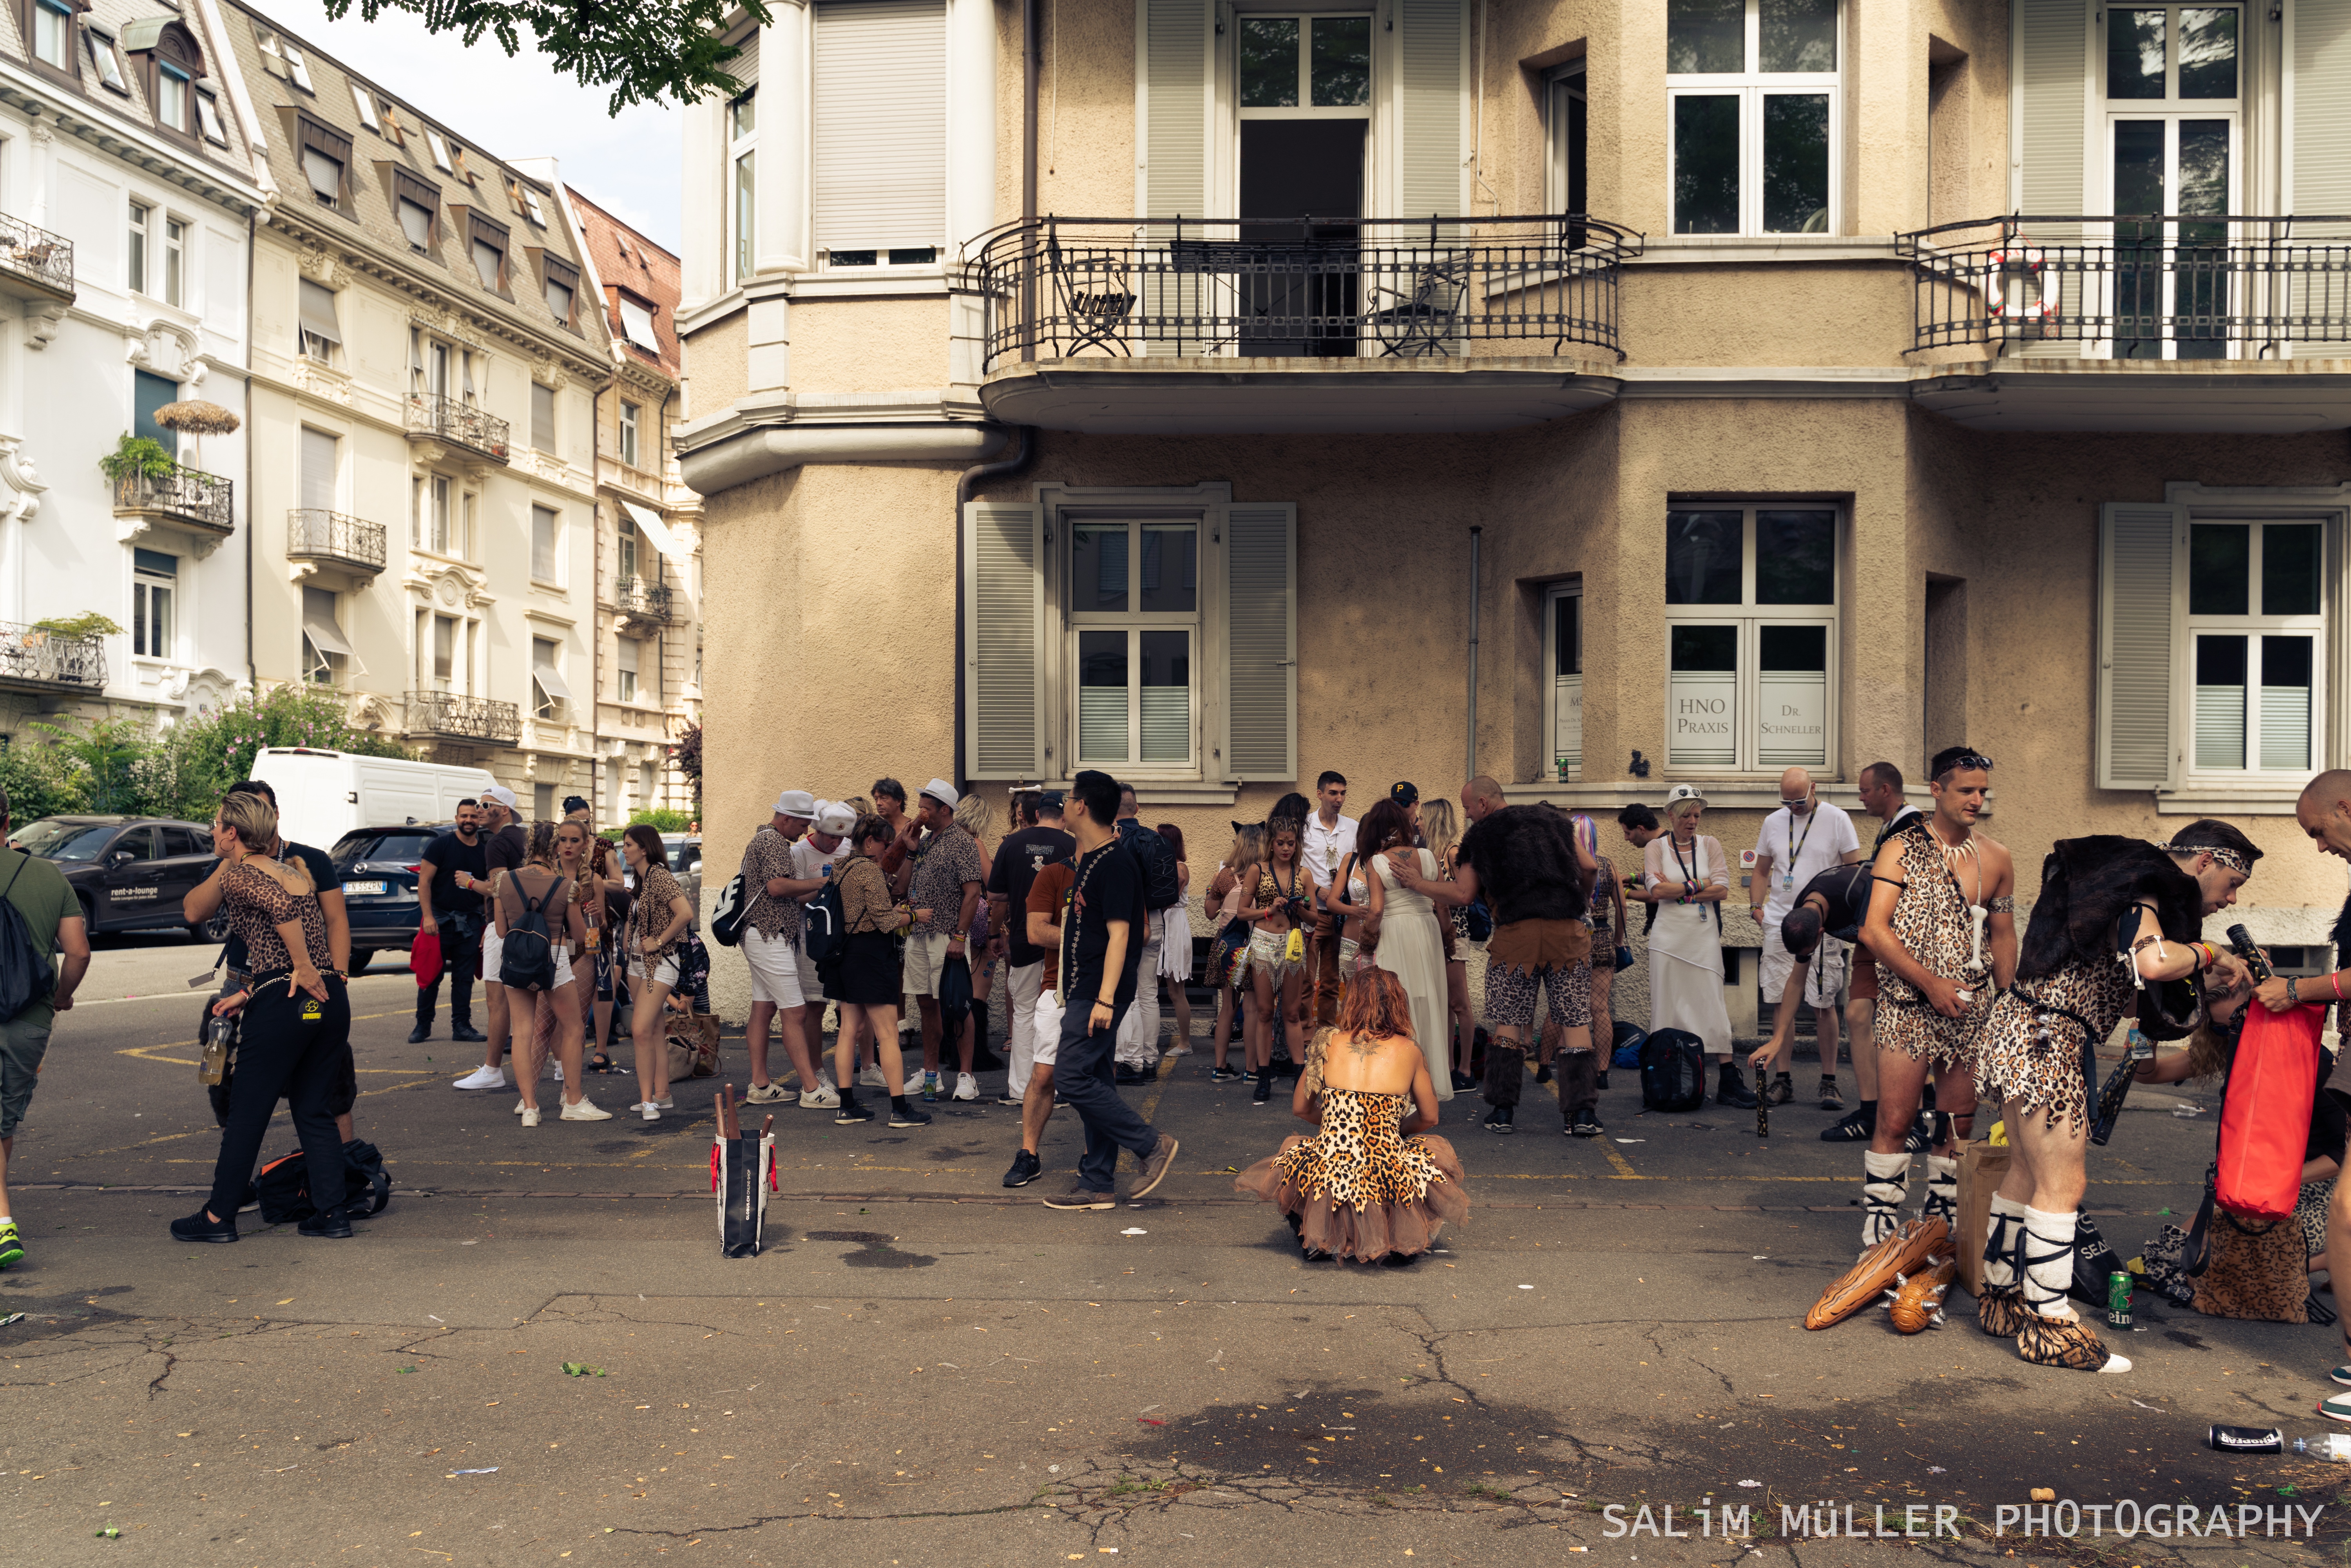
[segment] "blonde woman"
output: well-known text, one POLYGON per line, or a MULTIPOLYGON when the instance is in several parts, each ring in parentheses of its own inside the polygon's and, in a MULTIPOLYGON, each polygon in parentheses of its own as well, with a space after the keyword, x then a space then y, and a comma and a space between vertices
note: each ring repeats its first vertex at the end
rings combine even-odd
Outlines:
POLYGON ((1653 1031, 1677 1028, 1698 1037, 1728 1073, 1732 1033, 1724 1000, 1719 903, 1727 896, 1729 862, 1718 840, 1698 831, 1706 802, 1692 786, 1677 785, 1669 792, 1665 809, 1668 831, 1646 846, 1641 891, 1631 895, 1656 907, 1656 920, 1648 937, 1653 1031))
MULTIPOLYGON (((494 919, 501 942, 535 904, 545 920, 553 950, 553 982, 546 988, 510 988, 512 1003, 534 1009, 534 1025, 516 1072, 522 1096, 517 1110, 526 1128, 540 1125, 538 1083, 551 1018, 551 1036, 563 1096, 561 1120, 602 1122, 612 1115, 586 1100, 580 1092, 584 1032, 571 961, 586 948, 586 926, 571 873, 559 869, 559 824, 543 821, 534 825, 527 863, 502 873, 492 894, 494 919)), ((571 839, 571 862, 575 870, 584 858, 585 824, 561 823, 560 836, 571 839)))
POLYGON ((642 1100, 632 1106, 645 1122, 659 1121, 662 1111, 674 1109, 667 1082, 667 1042, 662 1007, 680 978, 679 946, 691 922, 692 909, 683 889, 666 865, 666 850, 656 830, 642 822, 624 831, 622 853, 637 878, 636 897, 627 934, 627 973, 632 995, 632 1043, 642 1100))
POLYGON ((1245 877, 1252 875, 1264 856, 1265 833, 1261 824, 1237 826, 1234 842, 1209 884, 1204 905, 1212 920, 1216 936, 1209 954, 1207 980, 1218 998, 1211 1043, 1215 1060, 1209 1074, 1212 1082, 1238 1080, 1243 1073, 1228 1066, 1228 1053, 1237 1014, 1240 1017, 1247 1061, 1246 993, 1248 926, 1228 913, 1227 904, 1245 877))
POLYGON ((1303 980, 1304 958, 1290 956, 1290 936, 1303 931, 1311 915, 1313 884, 1300 858, 1303 820, 1285 817, 1268 821, 1266 859, 1236 889, 1228 904, 1232 913, 1253 927, 1249 957, 1256 1004, 1251 1019, 1250 1065, 1258 1076, 1251 1101, 1266 1104, 1271 1098, 1273 1031, 1278 1022, 1287 1030, 1286 1042, 1291 1061, 1303 1062, 1304 1030, 1300 1000, 1303 980))
MULTIPOLYGON (((1448 1007, 1449 1082, 1455 1092, 1475 1086, 1475 1082, 1464 1070, 1475 1027, 1467 976, 1467 959, 1470 946, 1466 905, 1453 904, 1442 911, 1448 1007)), ((1452 881, 1456 863, 1458 831, 1456 809, 1450 798, 1439 797, 1421 803, 1421 823, 1424 844, 1437 860, 1440 880, 1452 881)))

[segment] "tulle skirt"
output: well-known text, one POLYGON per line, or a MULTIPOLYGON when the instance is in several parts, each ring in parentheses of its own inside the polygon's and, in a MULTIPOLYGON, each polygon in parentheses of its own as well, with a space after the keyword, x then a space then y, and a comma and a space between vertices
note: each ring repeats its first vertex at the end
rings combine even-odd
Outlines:
POLYGON ((1465 1222, 1469 1208, 1462 1165, 1448 1140, 1426 1133, 1404 1140, 1405 1149, 1424 1155, 1444 1179, 1428 1181, 1418 1198, 1407 1187, 1368 1198, 1360 1209, 1346 1201, 1334 1202, 1326 1189, 1310 1193, 1297 1186, 1283 1157, 1308 1139, 1296 1134, 1285 1139, 1279 1153, 1247 1168, 1236 1177, 1235 1189, 1273 1203, 1290 1219, 1304 1247, 1327 1251, 1341 1260, 1371 1263, 1392 1252, 1410 1257, 1429 1249, 1447 1223, 1465 1222))
POLYGON ((1193 967, 1193 938, 1186 906, 1180 902, 1165 912, 1164 937, 1158 972, 1162 976, 1184 984, 1191 981, 1193 967))

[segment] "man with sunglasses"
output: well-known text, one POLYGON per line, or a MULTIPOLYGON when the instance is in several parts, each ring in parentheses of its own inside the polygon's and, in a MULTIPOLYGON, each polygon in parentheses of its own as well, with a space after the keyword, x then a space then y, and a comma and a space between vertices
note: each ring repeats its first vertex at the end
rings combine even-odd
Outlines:
MULTIPOLYGON (((1781 804, 1762 823, 1749 894, 1750 912, 1761 927, 1763 943, 1759 967, 1761 1000, 1766 1008, 1780 1008, 1795 962, 1781 936, 1780 926, 1799 900, 1799 891, 1830 867, 1858 862, 1864 858, 1850 816, 1840 808, 1818 800, 1816 786, 1808 772, 1801 767, 1787 769, 1781 781, 1781 804)), ((1833 968, 1842 977, 1842 956, 1833 947, 1814 971, 1814 1009, 1833 1015, 1837 1003, 1834 992, 1820 983, 1833 968)), ((1834 1021, 1824 1030, 1822 1060, 1823 1108, 1835 1108, 1834 1021)), ((1770 1103, 1785 1104, 1794 1097, 1789 1062, 1781 1061, 1769 1094, 1770 1103)), ((1801 980, 1796 996, 1804 995, 1801 980)))
POLYGON ((1936 1080, 1938 1109, 1947 1115, 1942 1136, 1928 1156, 1928 1188, 1921 1217, 1943 1218, 1956 1229, 1957 1145, 1970 1136, 1976 1098, 1973 1078, 1976 1044, 1995 994, 2013 981, 2017 960, 2012 864, 2007 849, 1974 830, 1990 786, 1991 760, 1962 745, 1938 753, 1930 766, 1933 814, 1894 833, 1876 858, 1872 897, 1860 938, 1876 962, 1881 998, 1874 1032, 1877 1051, 1879 1115, 1865 1164, 1863 1250, 1897 1229, 1911 1163, 1906 1141, 1929 1074, 1936 1080))

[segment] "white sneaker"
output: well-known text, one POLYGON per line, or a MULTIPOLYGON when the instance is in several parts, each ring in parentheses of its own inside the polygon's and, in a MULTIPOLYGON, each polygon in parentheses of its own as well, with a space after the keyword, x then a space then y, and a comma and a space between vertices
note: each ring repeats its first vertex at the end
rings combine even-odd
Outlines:
POLYGON ((579 1102, 564 1103, 559 1114, 559 1120, 593 1122, 612 1119, 612 1113, 597 1106, 583 1096, 579 1102))
POLYGON ((523 1114, 528 1108, 526 1102, 518 1098, 513 1113, 518 1115, 523 1114))
POLYGON ((659 1107, 652 1103, 640 1103, 634 1109, 639 1111, 643 1121, 650 1122, 656 1122, 660 1119, 661 1113, 659 1107))
POLYGON ((955 1101, 965 1102, 977 1101, 979 1096, 975 1078, 971 1073, 958 1073, 956 1084, 952 1097, 955 1101))
POLYGON ((564 1073, 561 1062, 558 1061, 553 1063, 553 1080, 559 1084, 564 1081, 564 1073))
POLYGON ((508 1085, 504 1067, 485 1065, 452 1083, 453 1088, 458 1090, 483 1090, 500 1089, 508 1085))
POLYGON ((521 1125, 526 1128, 531 1128, 538 1126, 541 1121, 541 1113, 537 1107, 526 1107, 522 1113, 521 1125))
POLYGON ((900 1092, 905 1095, 916 1095, 922 1092, 925 1075, 922 1071, 916 1070, 910 1072, 900 1092))
POLYGON ((814 1108, 818 1109, 837 1108, 841 1103, 839 1093, 828 1085, 821 1085, 818 1090, 802 1092, 799 1096, 798 1103, 800 1108, 814 1108))
POLYGON ((778 1103, 788 1098, 788 1092, 779 1085, 771 1082, 767 1084, 754 1084, 747 1089, 744 1097, 744 1103, 756 1104, 778 1103))
POLYGON ((887 1084, 878 1062, 868 1066, 860 1075, 858 1082, 862 1086, 886 1090, 887 1084))

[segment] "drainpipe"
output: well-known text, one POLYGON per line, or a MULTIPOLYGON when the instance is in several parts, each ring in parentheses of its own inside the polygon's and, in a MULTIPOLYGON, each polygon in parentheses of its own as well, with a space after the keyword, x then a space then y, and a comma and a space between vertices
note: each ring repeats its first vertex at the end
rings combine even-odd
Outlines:
POLYGON ((250 690, 256 700, 259 695, 254 637, 254 606, 256 570, 255 546, 256 517, 253 509, 256 434, 253 423, 254 402, 252 354, 255 256, 257 242, 256 213, 249 211, 246 289, 247 313, 245 327, 247 363, 244 379, 245 488, 247 514, 245 553, 245 589, 247 603, 246 618, 246 649, 250 690))
POLYGON ((1039 204, 1039 155, 1038 112, 1041 25, 1038 0, 1023 0, 1023 83, 1022 221, 1024 225, 1020 291, 1022 329, 1021 360, 1025 364, 1035 361, 1035 301, 1034 233, 1039 204))
POLYGON ((1467 702, 1467 736, 1465 780, 1478 777, 1478 683, 1479 670, 1481 526, 1470 527, 1467 702))
POLYGON ((1034 437, 1029 426, 1013 426, 1013 450, 1004 458, 967 468, 958 477, 955 492, 954 535, 956 541, 955 638, 956 676, 954 688, 955 765, 954 782, 960 786, 967 781, 965 751, 967 732, 967 683, 963 676, 967 630, 963 586, 968 568, 965 551, 962 516, 974 486, 983 480, 1007 476, 1024 468, 1033 455, 1034 437))

